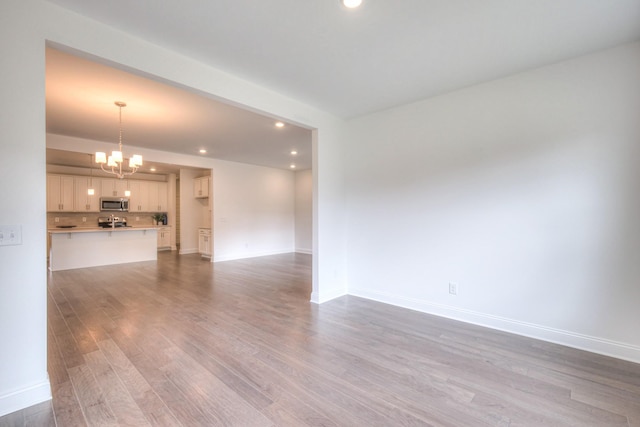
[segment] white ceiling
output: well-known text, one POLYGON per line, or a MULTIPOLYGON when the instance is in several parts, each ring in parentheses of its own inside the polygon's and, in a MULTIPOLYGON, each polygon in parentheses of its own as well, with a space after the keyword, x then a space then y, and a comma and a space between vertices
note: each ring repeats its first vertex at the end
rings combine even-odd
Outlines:
MULTIPOLYGON (((360 9, 348 10, 337 0, 109 0, 48 0, 54 3, 200 61, 346 119, 411 102, 612 46, 640 39, 640 0, 364 0, 360 9)), ((229 106, 208 97, 50 49, 47 53, 47 132, 113 142, 117 142, 118 110, 112 103, 117 100, 129 104, 123 111, 125 152, 128 145, 189 154, 206 147, 209 157, 282 168, 294 162, 299 170, 311 168, 311 131, 288 124, 283 130, 274 128, 274 119, 229 106), (300 153, 294 158, 289 154, 292 148, 300 153)))
MULTIPOLYGON (((222 103, 204 96, 65 53, 48 47, 46 53, 46 106, 47 132, 51 133, 114 143, 118 143, 119 125, 119 110, 114 101, 123 101, 128 104, 122 110, 123 143, 126 154, 133 154, 132 146, 200 156, 199 149, 206 149, 208 157, 285 169, 294 163, 297 170, 311 169, 311 131, 288 123, 282 128, 274 127, 277 120, 222 103), (292 150, 298 151, 296 156, 290 154, 292 150)), ((86 155, 78 156, 48 150, 47 163, 87 167, 86 155)), ((147 172, 152 165, 146 161, 142 169, 147 172)), ((157 168, 166 171, 168 167, 155 164, 157 168)))
POLYGON ((433 96, 640 38, 640 0, 364 0, 360 9, 348 10, 337 0, 135 0, 49 0, 54 3, 178 52, 336 115, 348 118, 433 96))

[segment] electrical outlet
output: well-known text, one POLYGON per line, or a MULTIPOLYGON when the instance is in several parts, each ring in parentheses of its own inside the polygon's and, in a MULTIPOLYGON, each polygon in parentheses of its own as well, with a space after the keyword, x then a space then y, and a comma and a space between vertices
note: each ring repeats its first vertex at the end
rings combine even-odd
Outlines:
POLYGON ((82 217, 82 222, 85 223, 86 223, 87 219, 86 217, 82 217))
POLYGON ((450 282, 449 285, 449 294, 453 295, 457 295, 458 291, 458 287, 457 283, 450 282))
POLYGON ((59 217, 55 217, 54 220, 55 223, 59 223, 59 217))

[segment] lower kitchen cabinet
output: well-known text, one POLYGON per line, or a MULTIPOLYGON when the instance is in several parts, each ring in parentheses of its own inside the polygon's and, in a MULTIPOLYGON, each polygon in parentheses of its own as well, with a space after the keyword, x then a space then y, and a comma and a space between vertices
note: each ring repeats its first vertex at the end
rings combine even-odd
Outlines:
POLYGON ((157 233, 157 244, 158 250, 171 250, 171 227, 159 227, 157 233))
POLYGON ((211 257, 212 255, 211 229, 205 228, 199 228, 199 253, 204 257, 211 257))

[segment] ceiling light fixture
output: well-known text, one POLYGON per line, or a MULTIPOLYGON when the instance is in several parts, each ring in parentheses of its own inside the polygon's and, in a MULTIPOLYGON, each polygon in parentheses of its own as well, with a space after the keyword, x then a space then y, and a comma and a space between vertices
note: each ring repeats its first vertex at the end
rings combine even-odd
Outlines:
POLYGON ((356 8, 360 6, 362 2, 362 0, 342 0, 343 5, 348 8, 356 8))
POLYGON ((282 122, 276 122, 275 125, 276 127, 280 128, 284 127, 284 123, 282 122))
POLYGON ((295 169, 296 167, 296 165, 295 164, 291 164, 290 167, 291 169, 295 169))
POLYGON ((207 150, 205 149, 200 149, 199 152, 201 154, 206 154, 207 152, 207 150))
POLYGON ((105 152, 95 152, 95 162, 100 164, 102 170, 105 172, 116 175, 119 179, 123 179, 125 176, 134 174, 142 164, 142 156, 135 154, 129 159, 129 171, 123 171, 122 164, 124 161, 122 149, 122 108, 127 106, 125 102, 116 101, 114 104, 119 107, 119 123, 120 127, 119 132, 119 151, 112 151, 111 156, 107 157, 105 152), (106 163, 110 170, 103 168, 106 163))
POLYGON ((292 155, 296 155, 298 154, 296 150, 293 150, 289 153, 292 155))

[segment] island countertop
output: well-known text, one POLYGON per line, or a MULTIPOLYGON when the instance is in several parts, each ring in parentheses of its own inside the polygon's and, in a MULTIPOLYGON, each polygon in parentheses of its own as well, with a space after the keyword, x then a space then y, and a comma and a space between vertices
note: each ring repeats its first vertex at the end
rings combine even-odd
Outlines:
POLYGON ((112 228, 90 227, 62 228, 50 228, 48 231, 50 238, 49 269, 53 271, 135 262, 157 260, 157 241, 158 227, 153 226, 141 227, 120 227, 112 228))
POLYGON ((84 227, 62 228, 49 228, 48 232, 52 234, 71 233, 104 232, 110 232, 117 231, 115 232, 127 231, 150 230, 156 230, 160 227, 156 226, 129 226, 125 227, 106 228, 100 227, 84 227))

